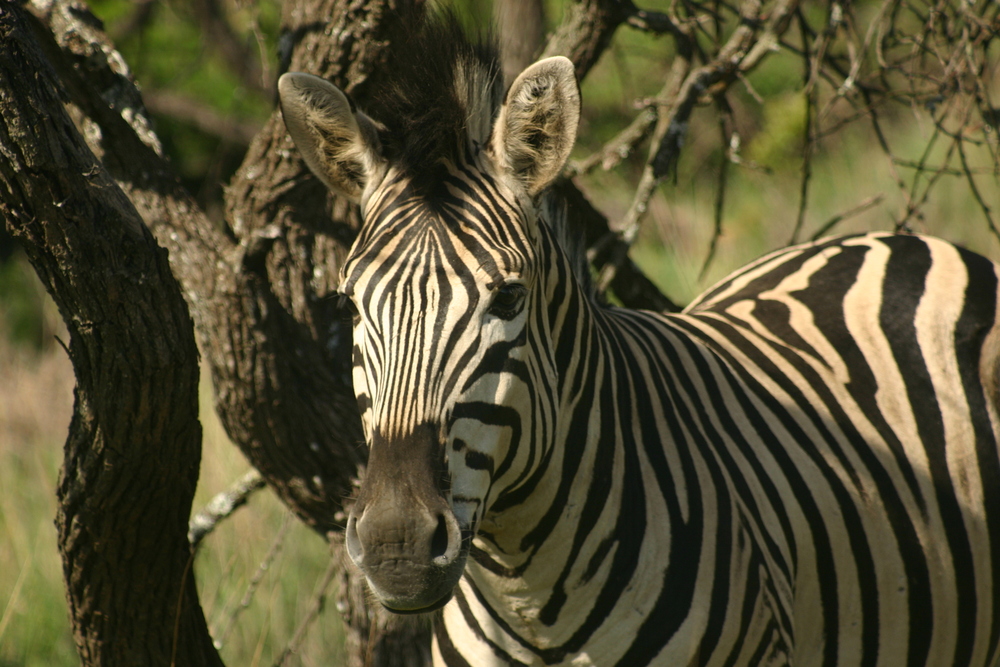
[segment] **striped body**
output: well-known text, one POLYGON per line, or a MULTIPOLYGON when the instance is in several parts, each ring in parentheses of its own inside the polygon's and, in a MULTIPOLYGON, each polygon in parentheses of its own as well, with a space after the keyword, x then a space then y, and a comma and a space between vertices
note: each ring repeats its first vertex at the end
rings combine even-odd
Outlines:
POLYGON ((286 125, 310 167, 326 184, 361 204, 365 222, 342 268, 341 290, 355 308, 354 382, 370 451, 367 472, 344 532, 348 551, 382 605, 400 613, 437 612, 434 653, 438 665, 597 665, 993 666, 1000 641, 1000 460, 998 453, 997 266, 933 238, 876 234, 825 241, 774 252, 723 281, 678 316, 608 307, 592 291, 570 215, 545 189, 560 172, 575 138, 580 99, 569 61, 555 57, 532 65, 502 94, 496 60, 433 26, 414 38, 415 56, 440 60, 419 73, 404 70, 383 118, 368 118, 332 85, 305 74, 284 75, 279 86, 286 125))
POLYGON ((480 537, 455 601, 447 607, 436 637, 447 664, 990 665, 996 662, 1000 595, 993 582, 1000 574, 1000 482, 994 397, 980 378, 980 354, 994 345, 997 277, 994 264, 933 238, 874 235, 826 241, 773 254, 730 277, 680 315, 668 316, 591 306, 585 374, 578 403, 559 417, 573 424, 588 423, 587 436, 553 443, 562 458, 548 463, 565 492, 515 510, 511 525, 550 513, 556 521, 513 560, 491 539, 480 537), (531 614, 516 611, 531 569, 549 564, 548 581, 531 614), (529 558, 546 561, 519 575, 516 566, 529 558))

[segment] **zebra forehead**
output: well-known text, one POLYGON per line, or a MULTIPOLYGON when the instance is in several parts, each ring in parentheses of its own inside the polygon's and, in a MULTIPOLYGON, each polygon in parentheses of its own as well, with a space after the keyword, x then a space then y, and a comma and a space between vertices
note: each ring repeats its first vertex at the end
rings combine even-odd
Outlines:
POLYGON ((451 169, 443 178, 449 184, 465 184, 460 187, 444 187, 429 191, 409 187, 408 177, 401 175, 373 197, 366 210, 365 222, 344 266, 342 292, 353 293, 358 282, 380 281, 389 272, 398 276, 401 271, 408 276, 416 266, 431 264, 457 280, 457 274, 477 276, 477 280, 487 279, 489 289, 511 277, 523 277, 533 272, 535 251, 532 241, 526 234, 522 211, 503 197, 492 185, 487 174, 478 174, 477 187, 468 187, 467 171, 451 169))
POLYGON ((433 289, 444 283, 456 289, 461 283, 470 288, 475 282, 490 290, 512 278, 525 276, 531 272, 531 257, 524 242, 514 243, 501 241, 495 236, 463 225, 445 224, 429 216, 414 218, 408 228, 388 226, 366 238, 364 243, 356 245, 344 266, 344 278, 341 291, 350 294, 380 285, 383 290, 387 283, 398 290, 407 282, 433 289))

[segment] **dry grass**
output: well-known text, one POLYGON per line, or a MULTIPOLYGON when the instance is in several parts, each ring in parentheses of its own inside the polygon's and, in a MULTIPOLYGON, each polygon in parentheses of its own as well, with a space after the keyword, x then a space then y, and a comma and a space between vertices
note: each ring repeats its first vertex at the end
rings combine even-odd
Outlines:
POLYGON ((62 447, 72 408, 72 370, 65 352, 54 344, 41 353, 14 348, 0 334, 0 611, 0 665, 53 665, 78 663, 70 634, 54 527, 56 508, 55 491, 62 447))
MULTIPOLYGON (((56 508, 55 492, 63 445, 72 411, 73 373, 67 354, 53 341, 40 351, 15 347, 0 330, 0 667, 78 665, 66 605, 54 523, 56 508)), ((196 565, 202 603, 213 634, 218 637, 231 626, 219 651, 227 665, 271 665, 283 649, 313 601, 314 590, 328 563, 326 542, 293 519, 270 492, 258 492, 251 502, 209 536, 202 545, 196 565), (288 523, 284 538, 267 570, 259 570, 283 523, 288 523), (250 579, 260 579, 255 594, 241 607, 250 579)), ((238 450, 229 443, 211 408, 210 390, 203 386, 202 415, 205 436, 200 480, 194 510, 245 472, 249 466, 238 450)), ((310 631, 299 653, 286 664, 326 665, 343 663, 343 636, 340 618, 331 605, 310 631)), ((4 318, 0 301, 0 323, 4 318)))

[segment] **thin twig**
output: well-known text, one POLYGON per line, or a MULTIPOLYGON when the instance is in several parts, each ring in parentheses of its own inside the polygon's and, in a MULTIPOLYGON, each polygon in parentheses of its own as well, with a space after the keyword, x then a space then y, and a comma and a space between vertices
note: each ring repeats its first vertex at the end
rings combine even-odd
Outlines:
POLYGON ((626 20, 627 24, 636 29, 657 34, 663 34, 667 33, 677 35, 685 34, 683 30, 674 19, 668 14, 661 12, 643 10, 637 8, 626 20))
POLYGON ((316 620, 324 609, 329 589, 334 577, 338 571, 339 565, 337 559, 331 559, 320 581, 311 606, 300 622, 293 635, 277 659, 273 662, 273 667, 282 667, 290 657, 298 651, 310 627, 316 620))
POLYGON ((969 187, 981 210, 988 226, 992 234, 1000 241, 1000 232, 993 218, 990 208, 985 201, 980 192, 968 164, 962 141, 956 141, 958 152, 969 187))
MULTIPOLYGON (((714 228, 708 251, 698 276, 699 283, 704 279, 715 255, 718 241, 721 237, 724 206, 730 160, 724 155, 720 162, 718 183, 716 189, 714 212, 714 228)), ((731 110, 727 107, 720 112, 719 128, 722 139, 724 145, 729 145, 731 137, 731 131, 729 127, 731 123, 731 110)))
POLYGON ((649 104, 644 107, 628 126, 608 142, 599 150, 584 159, 571 162, 568 166, 564 175, 569 178, 592 171, 595 167, 599 166, 605 171, 609 171, 614 168, 634 151, 635 147, 645 139, 655 125, 658 116, 656 104, 649 104))
POLYGON ((247 502, 251 494, 264 487, 265 483, 259 472, 255 469, 251 469, 235 482, 225 491, 221 492, 214 496, 204 508, 190 520, 189 525, 188 539, 193 548, 197 547, 204 538, 215 529, 218 524, 247 502))
POLYGON ((803 133, 802 166, 802 173, 800 181, 799 202, 795 224, 788 245, 794 245, 803 226, 808 203, 809 189, 812 173, 812 160, 814 145, 812 133, 816 91, 814 83, 819 66, 818 61, 822 58, 825 48, 822 38, 815 52, 811 52, 809 46, 809 37, 805 28, 806 22, 800 11, 799 16, 804 51, 805 79, 804 93, 806 106, 803 133))
POLYGON ((815 241, 827 234, 838 224, 843 221, 855 216, 881 203, 884 198, 883 194, 880 193, 867 198, 855 206, 842 213, 835 215, 818 228, 818 229, 810 238, 811 241, 815 241))
POLYGON ((224 620, 223 630, 216 635, 214 644, 217 649, 221 649, 233 626, 239 614, 248 608, 260 583, 283 548, 284 541, 291 524, 291 512, 286 512, 283 516, 282 522, 273 540, 268 552, 263 559, 248 584, 243 597, 239 603, 224 620))
POLYGON ((650 154, 631 203, 617 229, 623 242, 608 264, 601 269, 598 281, 598 289, 606 288, 614 278, 617 268, 627 255, 628 248, 638 235, 640 224, 655 189, 664 178, 673 173, 687 129, 687 123, 694 108, 704 100, 717 99, 734 82, 757 66, 766 55, 777 49, 779 38, 786 30, 791 17, 798 5, 798 0, 783 0, 774 7, 762 30, 758 30, 762 23, 762 3, 758 0, 748 0, 740 6, 740 23, 711 61, 700 67, 689 70, 673 96, 663 102, 666 108, 660 111, 651 142, 650 154))

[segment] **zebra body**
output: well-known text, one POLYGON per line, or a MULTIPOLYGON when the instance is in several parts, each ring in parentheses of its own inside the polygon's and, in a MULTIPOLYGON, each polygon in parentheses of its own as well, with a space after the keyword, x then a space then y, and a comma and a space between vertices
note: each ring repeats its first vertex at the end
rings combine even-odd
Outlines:
POLYGON ((873 234, 822 241, 773 253, 732 275, 676 316, 614 308, 596 299, 572 242, 572 221, 544 190, 560 171, 574 140, 580 99, 568 60, 550 58, 531 67, 503 94, 492 55, 462 43, 452 27, 431 23, 415 41, 418 54, 447 64, 409 90, 404 77, 377 121, 360 112, 334 87, 309 75, 285 74, 279 85, 286 124, 309 165, 328 185, 360 201, 366 220, 343 268, 342 290, 356 307, 354 380, 370 450, 367 475, 346 528, 347 549, 387 609, 410 613, 437 609, 434 662, 445 665, 994 665, 1000 632, 1000 469, 997 404, 997 266, 935 238, 873 234))

